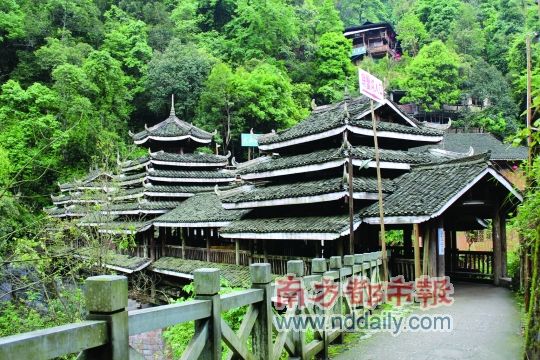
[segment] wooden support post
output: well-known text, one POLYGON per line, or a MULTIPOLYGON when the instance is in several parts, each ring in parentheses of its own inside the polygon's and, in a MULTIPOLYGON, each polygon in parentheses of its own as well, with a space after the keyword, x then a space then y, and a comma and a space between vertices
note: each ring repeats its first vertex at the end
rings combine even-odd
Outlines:
POLYGON ((240 246, 239 239, 236 239, 234 240, 235 244, 235 263, 236 265, 240 265, 240 255, 239 250, 240 246))
POLYGON ((437 277, 441 277, 445 276, 445 237, 444 224, 442 219, 439 219, 438 226, 436 230, 437 234, 437 277))
POLYGON ((209 262, 211 261, 210 250, 210 239, 207 235, 206 240, 206 256, 207 262, 209 262))
POLYGON ((437 276, 437 272, 438 254, 437 249, 438 251, 438 244, 437 226, 433 222, 430 226, 430 235, 429 240, 430 238, 429 253, 429 276, 433 277, 437 276))
POLYGON ((128 360, 129 356, 129 347, 128 314, 126 310, 128 299, 128 286, 126 276, 110 275, 89 277, 85 282, 86 288, 85 294, 86 302, 86 306, 89 312, 86 320, 103 320, 107 322, 109 338, 109 342, 105 345, 84 351, 85 359, 92 360, 102 359, 107 360, 128 360))
POLYGON ((258 311, 257 319, 254 325, 252 341, 253 353, 256 359, 264 360, 272 358, 273 343, 272 342, 272 316, 271 299, 272 293, 271 287, 272 277, 270 264, 266 263, 259 263, 250 265, 252 288, 263 290, 263 299, 261 302, 254 304, 258 311))
POLYGON ((423 246, 423 259, 422 274, 424 275, 428 275, 429 254, 430 240, 430 226, 429 222, 427 222, 422 226, 423 234, 422 238, 423 246))
POLYGON ((501 250, 501 275, 502 277, 506 277, 508 276, 507 269, 507 245, 506 222, 506 216, 505 214, 501 214, 500 221, 500 228, 501 250))
POLYGON ((412 226, 407 226, 407 227, 403 229, 403 236, 404 256, 407 258, 412 258, 413 252, 413 246, 412 241, 413 231, 412 226))
POLYGON ((185 230, 184 228, 180 228, 181 246, 181 253, 182 259, 185 259, 185 239, 186 235, 184 234, 185 230))
POLYGON ((375 155, 376 169, 377 178, 378 198, 379 211, 380 231, 381 249, 382 253, 383 271, 383 281, 388 281, 388 271, 387 256, 385 238, 384 211, 382 189, 382 182, 380 166, 378 141, 376 125, 376 121, 374 109, 374 104, 372 99, 370 99, 373 135, 375 155))
POLYGON ((451 231, 451 270, 452 272, 456 270, 457 268, 457 232, 455 231, 451 231))
MULTIPOLYGON (((349 235, 348 254, 354 254, 354 189, 353 178, 352 149, 349 148, 348 153, 348 161, 347 166, 349 195, 348 199, 349 215, 349 235)), ((341 256, 343 254, 338 254, 341 256)))
POLYGON ((493 282, 497 287, 500 283, 500 279, 502 274, 502 259, 501 238, 500 234, 501 230, 501 219, 500 214, 498 210, 498 203, 497 205, 497 209, 494 213, 492 224, 492 231, 493 253, 493 282))
POLYGON ((420 277, 422 273, 421 268, 420 259, 419 236, 419 224, 413 224, 412 238, 413 242, 414 252, 414 263, 415 275, 415 279, 420 277))
POLYGON ((262 240, 263 254, 263 260, 265 263, 268 262, 268 257, 267 244, 267 240, 262 240))
MULTIPOLYGON (((152 261, 156 260, 155 247, 155 238, 153 233, 151 233, 150 236, 150 257, 152 261)), ((158 234, 161 235, 161 227, 158 231, 158 234)))
POLYGON ((207 324, 208 328, 208 340, 198 359, 221 360, 221 314, 220 316, 221 308, 219 291, 220 289, 220 273, 218 269, 206 268, 194 270, 193 273, 195 300, 208 300, 212 302, 211 309, 211 314, 209 318, 195 321, 195 337, 207 324))
POLYGON ((249 239, 249 264, 252 265, 250 264, 254 263, 254 241, 253 239, 249 239))

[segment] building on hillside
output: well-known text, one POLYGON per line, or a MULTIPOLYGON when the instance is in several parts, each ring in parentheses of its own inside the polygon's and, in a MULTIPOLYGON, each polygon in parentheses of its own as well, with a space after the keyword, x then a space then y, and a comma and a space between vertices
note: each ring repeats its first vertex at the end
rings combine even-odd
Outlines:
POLYGON ((377 23, 366 22, 359 26, 347 27, 344 32, 345 37, 352 40, 352 49, 351 60, 357 65, 366 55, 376 59, 387 56, 393 59, 399 59, 401 55, 401 48, 396 38, 396 34, 391 24, 386 22, 377 23))

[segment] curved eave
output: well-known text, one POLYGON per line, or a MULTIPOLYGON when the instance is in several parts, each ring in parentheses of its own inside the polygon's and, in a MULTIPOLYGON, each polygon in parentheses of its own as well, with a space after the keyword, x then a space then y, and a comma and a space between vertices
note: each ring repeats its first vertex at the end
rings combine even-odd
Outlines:
POLYGON ((137 210, 106 210, 100 211, 100 214, 105 215, 130 215, 149 214, 163 214, 169 212, 171 209, 146 210, 135 209, 137 210))
POLYGON ((138 170, 144 168, 151 163, 148 161, 146 162, 128 167, 122 167, 121 170, 123 172, 127 172, 135 170, 138 170))
MULTIPOLYGON (((348 197, 348 190, 325 194, 278 199, 268 200, 251 201, 232 203, 222 203, 223 209, 247 209, 261 207, 282 206, 325 202, 334 201, 348 197)), ((371 200, 377 200, 378 198, 377 193, 357 192, 352 194, 354 199, 371 200)))
MULTIPOLYGON (((379 162, 380 168, 386 169, 405 170, 410 170, 410 164, 406 163, 392 162, 385 161, 381 161, 379 162)), ((365 167, 366 165, 366 160, 357 159, 353 159, 352 163, 353 163, 354 166, 365 167)), ((372 168, 376 168, 376 161, 370 161, 367 163, 367 167, 372 168)))
POLYGON ((146 191, 143 193, 147 196, 158 197, 165 197, 167 198, 171 197, 182 198, 186 198, 190 197, 194 195, 194 193, 180 193, 162 192, 158 192, 146 191))
POLYGON ((153 223, 157 227, 184 228, 182 227, 189 228, 216 228, 228 226, 230 223, 230 221, 226 221, 204 222, 175 222, 161 221, 157 221, 153 223))
POLYGON ((334 136, 342 133, 346 130, 346 126, 344 125, 339 127, 319 133, 296 138, 279 142, 272 143, 268 144, 260 144, 259 149, 264 151, 277 149, 281 148, 300 144, 318 140, 334 136))
MULTIPOLYGON (((251 232, 229 233, 220 233, 220 236, 224 238, 237 239, 254 239, 277 240, 335 240, 350 233, 348 228, 341 233, 335 232, 277 232, 259 233, 251 232)), ((361 222, 355 222, 352 229, 356 230, 361 222)))
POLYGON ((181 162, 169 161, 155 160, 151 160, 151 163, 157 165, 177 166, 180 167, 223 167, 228 165, 228 161, 222 162, 181 162))
POLYGON ((125 195, 113 197, 111 198, 116 201, 121 200, 127 200, 132 199, 141 198, 145 195, 144 194, 142 191, 141 193, 125 195))
POLYGON ((184 140, 189 139, 199 143, 209 144, 212 140, 213 139, 204 139, 189 135, 170 137, 157 136, 149 135, 150 136, 146 136, 143 138, 138 140, 134 140, 134 144, 140 145, 145 143, 149 140, 159 141, 163 141, 168 142, 184 140))
POLYGON ((346 161, 346 159, 337 159, 339 160, 330 161, 318 164, 307 165, 275 170, 259 172, 255 173, 249 173, 241 176, 242 179, 247 180, 257 179, 264 178, 295 174, 299 173, 312 172, 338 167, 343 165, 346 161))
POLYGON ((143 232, 149 229, 152 225, 153 224, 149 224, 145 226, 140 228, 134 229, 98 229, 98 233, 112 234, 121 235, 133 235, 140 232, 143 232))
POLYGON ((236 180, 234 177, 230 178, 181 178, 161 177, 149 175, 148 179, 155 181, 167 182, 178 183, 225 183, 232 182, 236 180))
MULTIPOLYGON (((424 142, 437 143, 443 140, 443 136, 434 136, 424 135, 410 134, 399 132, 383 131, 377 130, 377 138, 388 138, 413 141, 424 142)), ((351 125, 347 125, 347 129, 352 133, 366 136, 373 137, 374 134, 372 129, 367 129, 351 125)))

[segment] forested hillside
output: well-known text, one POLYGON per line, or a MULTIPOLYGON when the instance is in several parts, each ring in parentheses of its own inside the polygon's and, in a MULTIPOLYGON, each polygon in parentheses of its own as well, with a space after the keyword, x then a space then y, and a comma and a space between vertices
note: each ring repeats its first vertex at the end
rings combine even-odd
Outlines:
MULTIPOLYGON (((503 136, 515 133, 524 121, 525 81, 525 36, 538 22, 538 7, 533 0, 420 0, 416 1, 380 0, 315 0, 295 1, 273 0, 163 0, 159 1, 125 0, 116 1, 6 0, 0 4, 0 83, 0 170, 2 223, 0 233, 10 233, 28 210, 37 211, 46 203, 57 182, 85 173, 92 164, 103 166, 116 161, 117 151, 123 156, 130 154, 128 130, 136 131, 163 119, 167 113, 171 94, 176 97, 176 113, 184 119, 210 130, 217 128, 222 151, 239 152, 239 134, 253 129, 258 133, 285 128, 305 117, 313 98, 318 105, 342 99, 344 92, 355 93, 357 85, 356 71, 349 59, 352 44, 341 34, 345 27, 366 22, 389 21, 397 31, 404 53, 400 60, 364 60, 363 67, 385 79, 388 89, 404 89, 408 91, 405 99, 431 109, 458 102, 465 97, 488 98, 493 106, 475 115, 466 114, 459 125, 482 127, 503 136)), ((534 86, 540 87, 540 72, 536 66, 534 86)), ((538 45, 534 45, 533 64, 538 64, 538 45)))

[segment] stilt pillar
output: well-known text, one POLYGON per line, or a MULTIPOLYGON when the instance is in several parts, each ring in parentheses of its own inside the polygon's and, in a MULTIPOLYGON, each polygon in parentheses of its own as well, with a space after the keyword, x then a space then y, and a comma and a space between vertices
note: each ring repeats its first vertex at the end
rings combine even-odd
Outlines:
POLYGON ((502 257, 501 234, 501 217, 499 212, 497 208, 494 214, 492 222, 492 231, 493 253, 493 282, 497 287, 500 283, 500 279, 502 275, 502 257))

